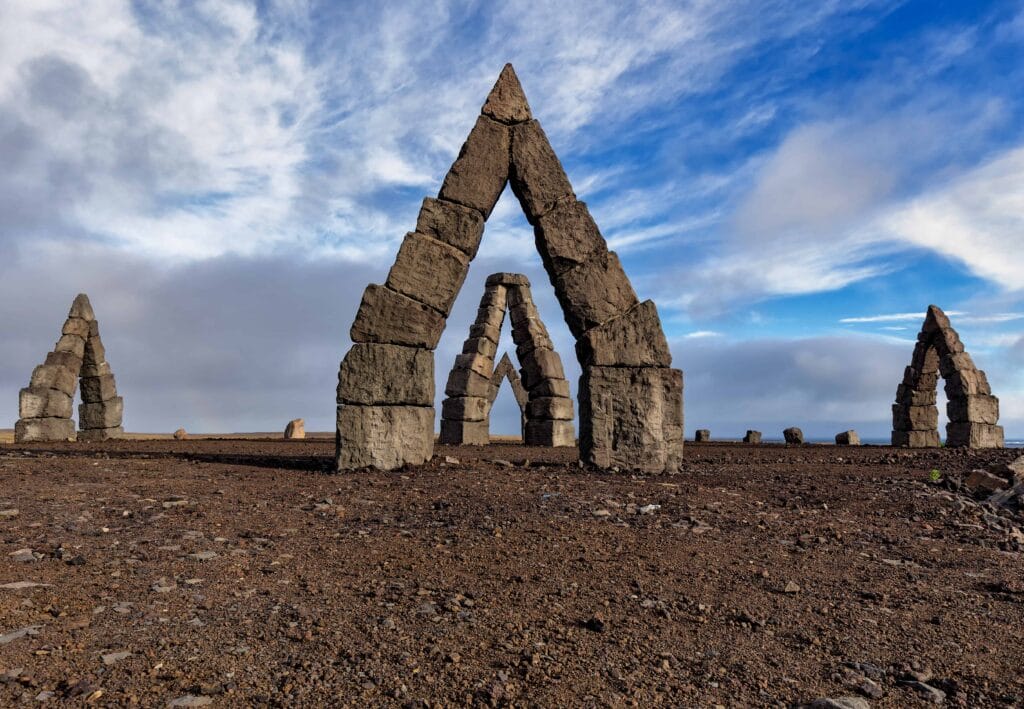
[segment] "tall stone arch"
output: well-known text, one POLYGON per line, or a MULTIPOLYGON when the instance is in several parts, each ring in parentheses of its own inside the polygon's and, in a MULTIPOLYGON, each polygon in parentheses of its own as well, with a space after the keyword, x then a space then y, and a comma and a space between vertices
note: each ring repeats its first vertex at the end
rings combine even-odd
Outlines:
POLYGON ((29 386, 19 392, 19 418, 15 427, 15 440, 19 442, 40 441, 61 441, 75 438, 74 423, 71 418, 75 391, 81 383, 81 403, 79 407, 79 440, 104 440, 122 436, 123 399, 117 395, 115 379, 105 358, 105 349, 101 341, 98 323, 88 297, 80 293, 74 300, 60 338, 43 363, 34 369, 29 386))
POLYGON ((977 368, 944 312, 935 305, 930 305, 915 347, 911 363, 905 370, 903 381, 898 387, 893 412, 892 445, 897 446, 920 447, 936 447, 940 445, 938 430, 937 385, 940 375, 945 382, 948 418, 946 444, 951 447, 1000 448, 1004 445, 1003 428, 998 425, 999 401, 992 393, 985 373, 977 368))
POLYGON ((683 445, 682 372, 671 368, 671 356, 653 301, 640 303, 615 253, 610 251, 585 204, 578 199, 539 122, 535 120, 511 64, 505 66, 482 108, 481 113, 442 184, 437 198, 425 198, 414 231, 406 236, 385 284, 367 286, 350 332, 353 345, 341 364, 339 375, 336 460, 338 471, 374 466, 385 470, 429 460, 433 446, 433 352, 482 236, 484 223, 508 183, 535 231, 536 244, 568 326, 577 341, 576 350, 583 371, 579 386, 580 460, 601 467, 658 472, 679 469, 683 445))
POLYGON ((528 393, 522 383, 521 377, 515 368, 507 352, 505 352, 495 367, 491 377, 491 385, 488 397, 488 420, 492 409, 500 390, 501 385, 504 381, 508 382, 520 411, 521 429, 521 436, 525 441, 527 428, 527 420, 526 416, 528 400, 528 393))
MULTIPOLYGON (((575 444, 574 413, 561 359, 556 351, 534 303, 528 278, 524 274, 499 273, 488 276, 476 319, 448 378, 442 410, 440 442, 447 444, 486 445, 489 441, 489 413, 502 379, 494 379, 499 373, 493 363, 506 310, 510 316, 512 333, 521 367, 521 376, 510 380, 523 414, 523 440, 528 445, 549 446, 571 446, 575 444)), ((516 373, 505 355, 503 377, 516 373)))

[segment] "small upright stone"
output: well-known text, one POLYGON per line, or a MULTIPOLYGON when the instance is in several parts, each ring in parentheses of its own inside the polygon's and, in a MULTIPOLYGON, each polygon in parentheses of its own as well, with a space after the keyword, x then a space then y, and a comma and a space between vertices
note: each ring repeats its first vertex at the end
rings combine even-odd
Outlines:
POLYGON ((836 434, 835 441, 837 445, 856 446, 861 444, 859 436, 855 430, 849 430, 836 434))
POLYGON ((710 430, 706 429, 699 429, 695 431, 694 442, 709 442, 711 438, 710 430))
POLYGON ((804 443, 804 436, 802 430, 797 427, 790 427, 783 431, 785 442, 791 445, 800 445, 804 443))
POLYGON ((188 439, 188 434, 184 428, 180 428, 175 431, 173 435, 174 439, 179 441, 183 441, 188 439))
POLYGON ((747 431, 743 439, 743 443, 754 444, 760 444, 762 440, 762 434, 760 431, 752 430, 747 430, 747 431))
POLYGON ((298 418, 288 422, 284 431, 284 439, 293 440, 305 439, 306 436, 304 428, 304 419, 298 418))

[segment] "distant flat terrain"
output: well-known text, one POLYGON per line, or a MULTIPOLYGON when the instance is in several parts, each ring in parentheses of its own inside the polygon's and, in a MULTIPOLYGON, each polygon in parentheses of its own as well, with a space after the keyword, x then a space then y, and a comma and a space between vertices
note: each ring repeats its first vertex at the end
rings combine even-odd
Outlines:
POLYGON ((1024 592, 1019 519, 996 515, 928 477, 954 478, 983 464, 1014 459, 1018 451, 899 450, 883 447, 688 444, 681 474, 647 477, 589 471, 578 466, 575 450, 501 444, 478 448, 438 446, 433 462, 397 472, 332 473, 333 441, 169 440, 0 446, 0 559, 0 706, 35 704, 37 696, 107 705, 165 706, 171 700, 229 706, 527 705, 532 706, 786 706, 823 697, 875 694, 871 707, 929 707, 921 681, 955 706, 1015 706, 1024 699, 1024 592))

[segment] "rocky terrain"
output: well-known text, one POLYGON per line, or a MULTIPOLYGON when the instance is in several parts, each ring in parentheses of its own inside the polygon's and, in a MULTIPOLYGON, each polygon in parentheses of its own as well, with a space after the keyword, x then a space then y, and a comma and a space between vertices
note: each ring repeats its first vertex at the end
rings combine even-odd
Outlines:
POLYGON ((99 706, 454 706, 793 706, 833 697, 851 707, 1020 706, 1024 703, 1024 583, 1019 511, 980 502, 964 484, 972 470, 1013 460, 1020 451, 906 450, 878 447, 687 444, 681 474, 644 477, 593 472, 579 467, 575 450, 496 445, 480 448, 440 446, 426 465, 388 473, 333 474, 333 441, 206 440, 4 445, 0 449, 0 706, 69 702, 99 706))

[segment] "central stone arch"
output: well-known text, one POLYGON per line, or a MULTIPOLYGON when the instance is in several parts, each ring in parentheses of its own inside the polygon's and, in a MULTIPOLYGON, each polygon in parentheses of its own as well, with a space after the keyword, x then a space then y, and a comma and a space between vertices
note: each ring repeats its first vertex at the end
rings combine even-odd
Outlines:
POLYGON ((425 462, 432 456, 434 435, 434 351, 482 236, 484 223, 508 183, 535 231, 536 244, 575 343, 582 370, 579 389, 580 459, 597 467, 659 472, 679 469, 683 445, 682 372, 671 368, 671 356, 653 301, 640 303, 615 253, 611 252, 585 205, 577 197, 539 122, 534 119, 513 67, 506 64, 482 108, 481 113, 444 180, 437 198, 425 198, 413 233, 407 234, 385 284, 367 286, 350 332, 353 343, 339 371, 336 459, 338 471, 372 467, 387 469, 425 462))
POLYGON ((998 426, 999 400, 993 395, 984 371, 977 369, 945 313, 938 306, 930 305, 910 363, 905 370, 904 379, 898 387, 893 412, 892 445, 918 448, 939 446, 937 396, 937 383, 940 375, 945 381, 948 420, 946 445, 951 447, 1000 448, 1004 445, 1003 428, 998 426))

